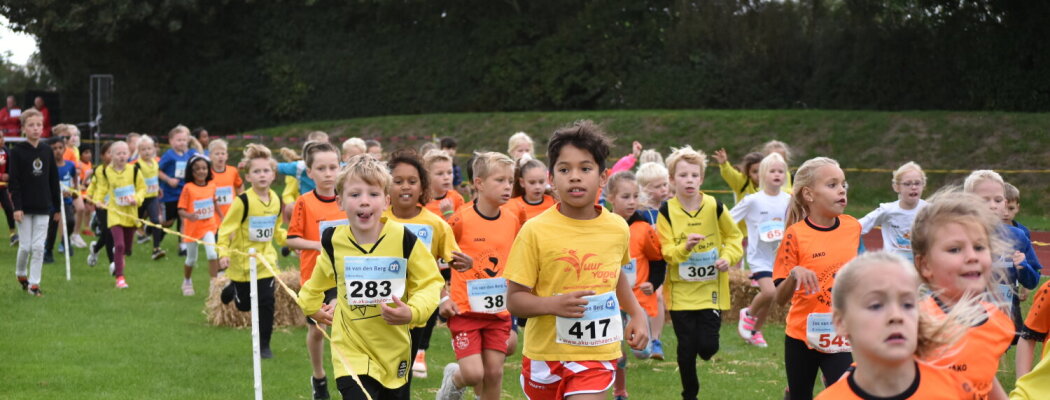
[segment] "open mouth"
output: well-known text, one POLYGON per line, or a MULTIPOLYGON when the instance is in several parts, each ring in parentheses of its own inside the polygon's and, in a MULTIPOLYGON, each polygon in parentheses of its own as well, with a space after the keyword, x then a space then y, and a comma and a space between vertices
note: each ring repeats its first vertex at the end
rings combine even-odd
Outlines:
POLYGON ((374 214, 375 213, 368 211, 370 212, 361 211, 363 212, 358 212, 356 215, 359 221, 363 223, 369 221, 373 218, 374 214))
POLYGON ((568 191, 568 195, 575 197, 581 197, 585 195, 587 191, 584 188, 580 187, 571 187, 568 191))
POLYGON ((960 277, 966 279, 977 280, 981 279, 982 275, 983 275, 982 272, 978 271, 969 271, 971 272, 967 272, 960 274, 960 277))
POLYGON ((896 332, 894 332, 886 338, 885 342, 891 344, 903 344, 906 340, 905 336, 903 334, 896 332))
POLYGON ((411 193, 404 193, 398 196, 400 199, 408 201, 412 200, 412 196, 413 197, 411 193))

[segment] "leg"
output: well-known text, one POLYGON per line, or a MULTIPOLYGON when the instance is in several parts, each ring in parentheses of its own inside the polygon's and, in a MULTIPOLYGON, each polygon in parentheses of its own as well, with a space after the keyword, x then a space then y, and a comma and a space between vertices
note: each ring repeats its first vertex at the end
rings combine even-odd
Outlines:
MULTIPOLYGON (((149 213, 149 220, 154 223, 161 223, 163 220, 163 215, 161 209, 161 203, 158 198, 152 198, 146 211, 149 213)), ((152 235, 154 249, 159 249, 165 233, 161 229, 154 227, 150 227, 148 230, 152 235)))
POLYGON ((22 222, 18 223, 17 226, 18 235, 25 239, 19 241, 16 259, 16 276, 23 278, 28 277, 28 265, 30 260, 31 254, 29 239, 32 235, 32 225, 29 219, 24 216, 22 222))
POLYGON ((753 316, 756 320, 754 327, 754 331, 759 331, 765 322, 773 303, 772 301, 775 293, 775 287, 772 282, 772 278, 766 277, 758 279, 760 292, 753 298, 750 308, 753 316))
POLYGON ((112 235, 108 227, 108 213, 104 210, 98 210, 96 214, 100 228, 100 240, 98 241, 98 245, 104 247, 106 251, 109 260, 115 263, 115 260, 113 252, 113 248, 114 244, 112 235))
POLYGON ((843 353, 825 354, 821 354, 820 369, 824 377, 827 386, 839 380, 853 362, 852 355, 849 351, 843 353))
POLYGON ((719 349, 719 335, 721 323, 721 316, 719 310, 706 309, 704 310, 699 310, 696 315, 697 317, 696 322, 699 334, 696 339, 697 343, 697 352, 701 359, 707 361, 717 353, 719 349))
POLYGON ((785 336, 785 368, 787 376, 790 399, 795 400, 808 400, 813 398, 812 392, 818 369, 819 363, 819 352, 807 348, 806 344, 800 340, 785 336))
POLYGON ((680 377, 683 389, 681 393, 683 400, 696 399, 699 391, 699 384, 696 372, 696 359, 699 352, 698 340, 691 340, 701 334, 698 328, 698 311, 670 311, 674 331, 679 340, 677 350, 677 363, 679 367, 680 377))
POLYGON ((56 236, 58 232, 58 227, 60 222, 55 221, 49 217, 48 219, 47 230, 44 247, 45 253, 50 254, 53 252, 56 236))
POLYGON ((124 274, 125 258, 125 254, 127 243, 124 236, 127 233, 122 226, 114 226, 110 228, 111 234, 114 239, 114 248, 115 260, 113 261, 115 265, 114 275, 121 278, 124 274))
POLYGON ((203 241, 206 257, 209 263, 209 272, 212 279, 216 278, 218 274, 219 268, 217 253, 214 246, 216 241, 214 232, 209 232, 204 235, 203 241))
POLYGON ((339 377, 336 381, 337 388, 344 400, 364 400, 370 397, 375 400, 380 400, 388 398, 383 392, 390 390, 384 388, 380 383, 373 378, 363 374, 358 376, 362 384, 360 387, 350 376, 339 377), (364 395, 367 390, 368 396, 364 395), (363 391, 361 386, 365 387, 363 391))
POLYGON ((28 219, 31 231, 29 237, 21 235, 20 243, 30 240, 30 253, 31 257, 29 263, 30 270, 29 275, 29 282, 31 286, 36 285, 38 286, 41 280, 45 238, 47 231, 47 225, 52 216, 49 215, 25 215, 23 219, 23 225, 28 219))
MULTIPOLYGON (((458 372, 453 377, 453 382, 457 388, 462 388, 467 386, 480 388, 483 383, 483 379, 486 373, 484 363, 482 358, 482 354, 478 353, 460 358, 457 361, 460 367, 458 372)), ((477 394, 482 391, 476 390, 477 394)))
POLYGON ((0 206, 2 206, 6 219, 9 230, 12 234, 17 231, 16 225, 13 216, 13 205, 11 201, 9 192, 7 186, 2 186, 4 187, 0 187, 0 206))
POLYGON ((260 332, 260 349, 269 349, 273 330, 275 309, 275 282, 273 277, 261 279, 257 282, 258 290, 259 326, 260 332))
POLYGON ((483 361, 486 366, 483 379, 482 392, 478 397, 482 400, 496 400, 500 399, 502 387, 503 369, 503 364, 507 355, 502 351, 487 349, 482 352, 483 361))
POLYGON ((312 376, 316 379, 322 379, 326 376, 323 363, 324 351, 324 345, 323 336, 320 329, 324 329, 324 325, 310 325, 306 341, 307 346, 313 371, 312 376))

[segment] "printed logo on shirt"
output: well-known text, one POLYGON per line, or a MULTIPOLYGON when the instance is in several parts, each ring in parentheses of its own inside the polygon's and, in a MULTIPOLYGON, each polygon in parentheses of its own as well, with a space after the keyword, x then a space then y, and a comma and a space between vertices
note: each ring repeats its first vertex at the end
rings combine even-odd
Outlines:
POLYGON ((469 345, 469 335, 465 332, 459 332, 453 340, 455 347, 460 350, 466 349, 469 345))
POLYGON ((598 257, 598 255, 593 253, 588 253, 580 257, 575 249, 566 249, 567 255, 554 260, 563 261, 569 265, 563 270, 566 272, 575 272, 578 281, 584 271, 589 271, 593 274, 595 278, 606 280, 611 278, 615 278, 618 271, 600 271, 602 264, 599 262, 588 262, 593 258, 598 257))
POLYGON ((32 174, 35 176, 41 176, 43 173, 43 163, 41 159, 40 158, 36 158, 32 163, 32 174))
POLYGON ((398 375, 397 373, 398 378, 404 378, 407 372, 407 361, 403 360, 399 362, 398 371, 398 375))

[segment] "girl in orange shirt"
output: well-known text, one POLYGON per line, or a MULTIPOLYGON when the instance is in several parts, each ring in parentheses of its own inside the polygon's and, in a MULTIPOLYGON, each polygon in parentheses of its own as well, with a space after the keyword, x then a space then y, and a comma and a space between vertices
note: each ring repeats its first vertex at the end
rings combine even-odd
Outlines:
POLYGON ((833 292, 833 319, 836 332, 851 341, 855 363, 844 377, 824 390, 817 398, 823 400, 884 398, 903 399, 954 399, 973 398, 973 385, 947 368, 922 362, 919 358, 935 352, 938 348, 957 340, 971 321, 983 319, 983 309, 970 297, 964 306, 955 306, 951 318, 941 319, 934 318, 920 309, 919 276, 912 264, 901 256, 887 251, 862 254, 838 271, 833 292))
POLYGON ((230 206, 235 198, 243 192, 243 183, 237 168, 227 168, 228 152, 227 141, 220 139, 214 139, 209 142, 208 148, 210 159, 212 163, 212 168, 213 182, 216 187, 216 205, 223 215, 227 213, 230 206))
POLYGON ((195 294, 192 281, 192 272, 197 260, 198 244, 194 239, 203 241, 206 254, 209 264, 209 274, 212 279, 216 278, 219 270, 218 258, 214 246, 218 229, 222 219, 221 211, 216 207, 216 188, 213 182, 213 176, 211 164, 207 158, 198 155, 191 158, 187 164, 184 176, 193 178, 184 187, 178 202, 178 214, 183 220, 183 234, 189 237, 182 239, 187 248, 182 289, 185 296, 191 296, 195 294))
POLYGON ((548 209, 556 203, 553 197, 547 194, 548 179, 546 166, 540 161, 530 158, 523 158, 518 160, 515 172, 514 183, 512 194, 512 199, 508 202, 509 206, 514 208, 519 216, 524 216, 522 223, 548 209))

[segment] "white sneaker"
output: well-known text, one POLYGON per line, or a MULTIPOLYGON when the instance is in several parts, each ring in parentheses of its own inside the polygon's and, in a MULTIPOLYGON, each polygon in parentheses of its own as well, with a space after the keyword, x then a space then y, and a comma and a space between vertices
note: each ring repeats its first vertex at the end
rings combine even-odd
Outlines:
POLYGON ((83 248, 87 246, 87 244, 83 239, 80 234, 74 234, 70 239, 70 241, 73 245, 74 247, 79 248, 83 248))
POLYGON ((456 388, 453 382, 453 378, 456 372, 458 372, 460 368, 457 363, 451 363, 446 365, 443 372, 444 373, 441 386, 438 391, 436 397, 437 400, 461 400, 466 388, 456 388))
POLYGON ((92 241, 90 245, 89 252, 87 258, 87 263, 90 267, 94 267, 97 264, 98 256, 97 252, 94 252, 93 249, 95 248, 97 241, 92 241))
POLYGON ((425 355, 425 350, 419 350, 416 354, 412 369, 414 377, 421 378, 427 378, 427 369, 425 355))
POLYGON ((191 296, 195 295, 195 293, 192 282, 193 281, 183 282, 181 289, 182 287, 182 292, 184 296, 191 296))
POLYGON ((111 262, 109 266, 109 271, 111 275, 115 276, 115 263, 113 262, 111 262))
POLYGON ((754 328, 754 325, 756 321, 749 313, 749 308, 744 308, 740 310, 738 324, 738 334, 746 341, 750 341, 752 335, 751 333, 754 328))

